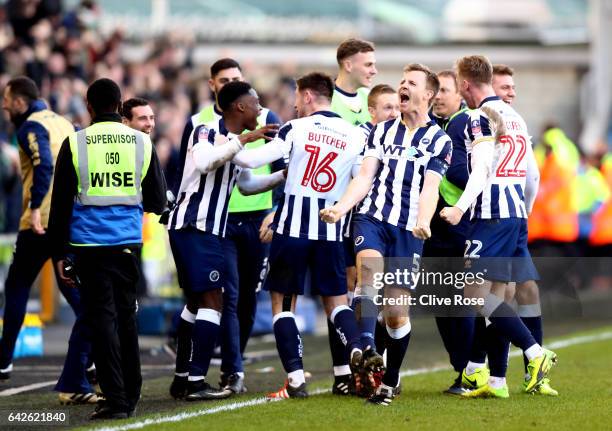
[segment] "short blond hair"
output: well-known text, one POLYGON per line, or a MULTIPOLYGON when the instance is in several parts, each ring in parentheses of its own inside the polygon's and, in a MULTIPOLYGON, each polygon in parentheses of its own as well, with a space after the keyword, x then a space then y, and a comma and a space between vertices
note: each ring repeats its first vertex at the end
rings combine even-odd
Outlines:
POLYGON ((471 82, 478 85, 481 84, 491 84, 493 72, 493 68, 491 63, 486 56, 474 55, 460 58, 457 62, 456 65, 457 74, 471 82))

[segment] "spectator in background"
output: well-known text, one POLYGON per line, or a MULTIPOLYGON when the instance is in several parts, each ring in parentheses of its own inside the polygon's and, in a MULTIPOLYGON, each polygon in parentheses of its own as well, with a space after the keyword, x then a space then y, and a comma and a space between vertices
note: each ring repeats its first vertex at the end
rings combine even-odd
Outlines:
POLYGON ((2 138, 0 138, 0 233, 11 232, 17 229, 6 229, 11 227, 10 215, 8 211, 7 204, 10 196, 13 194, 18 182, 19 172, 19 158, 16 150, 11 146, 2 138))
POLYGON ((555 290, 574 300, 573 309, 578 316, 581 312, 576 289, 579 282, 580 264, 585 262, 567 258, 578 256, 579 251, 576 244, 579 237, 579 220, 577 196, 580 191, 578 187, 578 173, 580 158, 577 147, 557 125, 551 123, 545 127, 539 144, 535 146, 534 151, 540 172, 540 183, 536 200, 528 220, 528 229, 529 247, 534 257, 548 257, 537 260, 540 277, 539 284, 543 290, 555 290))
MULTIPOLYGON (((12 361, 16 340, 24 319, 30 289, 43 264, 52 256, 47 230, 50 207, 53 169, 62 140, 75 129, 66 119, 47 109, 39 97, 38 89, 33 81, 26 77, 17 77, 8 82, 4 89, 2 106, 15 125, 21 160, 23 188, 23 210, 14 254, 5 285, 6 301, 4 312, 4 322, 0 344, 0 380, 9 378, 13 368, 12 361)), ((82 318, 79 291, 64 284, 58 279, 59 289, 74 311, 77 318, 71 335, 64 368, 55 389, 60 392, 59 399, 62 404, 85 403, 96 403, 98 399, 87 380, 86 371, 91 346, 82 318)))
MULTIPOLYGON (((609 258, 612 254, 612 197, 609 193, 607 198, 600 207, 593 212, 592 221, 592 229, 589 237, 589 241, 591 248, 591 255, 597 257, 595 264, 595 270, 593 274, 592 284, 593 288, 601 290, 608 290, 612 288, 612 269, 609 264, 609 258)), ((612 153, 608 150, 609 146, 605 143, 600 146, 602 155, 599 164, 599 169, 609 190, 612 190, 612 153)))
POLYGON ((139 130, 149 135, 151 135, 155 126, 155 115, 152 108, 146 99, 136 97, 126 100, 122 105, 121 113, 123 125, 124 124, 134 129, 139 130))
POLYGON ((34 42, 31 29, 42 21, 49 20, 56 20, 62 11, 61 4, 61 0, 9 0, 6 4, 6 11, 16 39, 18 41, 27 45, 33 46, 34 42))
MULTIPOLYGON (((558 250, 552 255, 574 255, 573 244, 578 237, 578 214, 576 202, 577 186, 576 182, 579 163, 579 153, 576 146, 558 126, 552 124, 546 126, 540 143, 534 150, 539 167, 541 176, 539 189, 532 213, 529 218, 529 224, 528 229, 530 242, 539 240, 541 244, 533 244, 539 248, 551 248, 558 250)), ((550 251, 545 254, 550 256, 550 251)))
POLYGON ((588 250, 589 238, 593 230, 593 216, 597 211, 610 197, 610 190, 604 176, 599 168, 599 161, 597 157, 587 155, 580 151, 580 160, 577 173, 577 189, 581 191, 578 193, 576 202, 579 219, 579 237, 580 255, 586 255, 590 252, 588 250))

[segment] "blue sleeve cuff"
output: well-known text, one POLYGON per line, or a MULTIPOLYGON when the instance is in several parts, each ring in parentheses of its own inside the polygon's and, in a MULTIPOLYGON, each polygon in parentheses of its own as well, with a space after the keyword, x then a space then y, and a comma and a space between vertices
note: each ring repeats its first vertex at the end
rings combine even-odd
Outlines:
POLYGON ((439 158, 435 157, 430 160, 427 166, 427 171, 432 171, 438 173, 439 175, 444 176, 449 168, 449 164, 445 161, 439 158))

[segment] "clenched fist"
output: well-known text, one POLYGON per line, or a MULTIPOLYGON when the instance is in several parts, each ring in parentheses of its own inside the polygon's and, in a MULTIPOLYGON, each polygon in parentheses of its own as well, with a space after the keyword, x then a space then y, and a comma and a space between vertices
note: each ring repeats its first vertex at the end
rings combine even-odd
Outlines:
POLYGON ((460 222, 462 217, 464 213, 462 210, 455 206, 451 207, 446 207, 441 210, 440 213, 441 218, 447 222, 452 225, 456 225, 460 222))
POLYGON ((430 238, 431 236, 431 230, 429 226, 430 225, 422 224, 417 222, 417 225, 413 228, 412 232, 415 237, 422 240, 426 240, 430 238))
POLYGON ((345 212, 340 209, 337 205, 320 210, 320 217, 322 221, 332 224, 337 222, 341 219, 345 212))

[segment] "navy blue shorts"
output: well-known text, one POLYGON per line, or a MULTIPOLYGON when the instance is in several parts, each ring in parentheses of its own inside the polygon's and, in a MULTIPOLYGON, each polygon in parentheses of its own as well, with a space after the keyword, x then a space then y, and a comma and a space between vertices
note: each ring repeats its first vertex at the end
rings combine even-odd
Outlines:
POLYGON ((310 270, 311 280, 311 293, 323 296, 337 296, 346 294, 347 290, 346 272, 343 244, 337 241, 313 240, 292 237, 275 233, 271 245, 269 260, 270 268, 264 287, 266 290, 289 294, 303 295, 306 275, 310 270))
POLYGON ((224 281, 226 265, 221 239, 216 235, 193 228, 187 228, 178 230, 169 230, 170 243, 177 270, 179 285, 186 293, 200 293, 220 289, 224 286, 224 281))
POLYGON ((507 219, 474 219, 467 236, 465 253, 466 261, 466 267, 473 272, 484 272, 484 278, 488 280, 507 282, 513 281, 519 283, 531 280, 539 280, 539 275, 533 263, 527 244, 527 220, 522 218, 511 218, 507 219))
MULTIPOLYGON (((385 259, 384 271, 388 272, 392 272, 408 270, 414 272, 418 272, 423 249, 424 242, 413 236, 412 232, 378 220, 370 216, 362 214, 357 214, 354 219, 353 224, 353 236, 356 254, 365 249, 372 249, 378 251, 385 259)), ((404 287, 410 287, 408 284, 404 287)))
POLYGON ((413 236, 412 232, 379 220, 364 214, 356 214, 353 223, 353 239, 355 247, 355 253, 367 249, 373 249, 379 251, 383 257, 389 258, 391 257, 412 258, 416 255, 420 257, 422 255, 423 241, 413 236))

